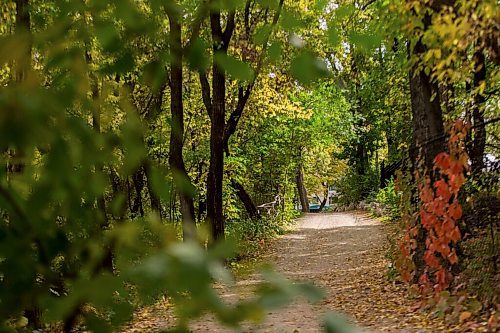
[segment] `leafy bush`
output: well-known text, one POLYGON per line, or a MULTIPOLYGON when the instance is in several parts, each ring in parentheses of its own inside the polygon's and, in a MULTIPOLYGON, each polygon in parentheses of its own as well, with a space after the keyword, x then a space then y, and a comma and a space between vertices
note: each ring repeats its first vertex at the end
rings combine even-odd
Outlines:
POLYGON ((352 167, 340 180, 335 183, 335 185, 339 193, 338 202, 339 205, 346 205, 357 204, 361 201, 369 197, 369 196, 378 185, 378 176, 376 170, 370 170, 366 175, 359 175, 352 167))
POLYGON ((381 205, 383 209, 383 213, 388 215, 392 221, 402 216, 401 215, 400 203, 401 199, 401 193, 395 189, 394 179, 393 181, 392 177, 388 183, 387 183, 386 187, 379 189, 375 196, 375 202, 381 205))
POLYGON ((241 219, 228 221, 226 228, 226 232, 229 237, 235 240, 238 245, 236 251, 237 255, 236 259, 243 259, 255 256, 259 253, 262 248, 267 241, 274 238, 279 235, 284 234, 289 228, 293 221, 300 213, 293 209, 293 204, 285 204, 286 209, 282 210, 282 207, 278 207, 274 214, 270 216, 265 215, 260 219, 241 219))

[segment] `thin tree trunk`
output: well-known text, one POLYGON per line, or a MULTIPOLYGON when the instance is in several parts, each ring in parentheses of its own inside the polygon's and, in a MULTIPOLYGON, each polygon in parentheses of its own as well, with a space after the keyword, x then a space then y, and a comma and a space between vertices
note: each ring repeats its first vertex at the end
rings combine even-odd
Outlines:
MULTIPOLYGON (((29 0, 16 0, 16 13, 15 32, 19 38, 28 38, 24 34, 29 35, 31 27, 31 19, 29 9, 29 0)), ((23 83, 27 78, 28 71, 31 66, 31 55, 32 57, 31 43, 27 43, 26 47, 17 61, 14 66, 15 72, 14 71, 16 83, 23 83)), ((28 320, 29 326, 35 329, 42 329, 42 312, 38 305, 35 302, 25 309, 24 314, 28 320)), ((9 173, 21 173, 24 169, 24 153, 22 149, 16 149, 11 152, 13 162, 7 166, 9 173)))
POLYGON ((233 179, 231 181, 231 185, 236 191, 236 193, 239 199, 240 199, 244 206, 248 216, 253 219, 257 219, 261 218, 261 217, 253 201, 250 196, 244 188, 242 184, 233 179))
POLYGON ((109 176, 112 188, 113 194, 113 199, 111 200, 115 200, 121 195, 123 195, 123 201, 119 207, 112 211, 114 219, 119 221, 123 221, 125 217, 127 206, 128 189, 126 184, 120 179, 120 177, 116 171, 112 166, 109 166, 109 176))
POLYGON ((326 204, 328 200, 328 195, 329 191, 328 190, 328 186, 326 186, 324 192, 324 197, 320 205, 318 212, 322 212, 322 211, 326 205, 326 204))
POLYGON ((302 210, 302 212, 306 213, 310 212, 309 208, 309 204, 307 195, 307 191, 304 185, 303 168, 301 163, 297 166, 296 175, 296 182, 299 198, 301 204, 302 210))
MULTIPOLYGON (((31 27, 31 18, 29 10, 29 0, 15 0, 16 8, 15 32, 18 38, 31 39, 30 31, 31 27)), ((13 67, 14 69, 14 78, 17 83, 22 83, 26 81, 29 69, 31 68, 32 48, 31 42, 24 44, 20 44, 24 48, 20 51, 20 55, 16 60, 13 67)), ((8 171, 7 176, 10 174, 15 174, 23 172, 25 166, 23 161, 25 155, 23 150, 19 148, 10 150, 11 159, 7 166, 8 171)))
POLYGON ((170 70, 170 81, 171 95, 170 104, 172 120, 172 127, 170 137, 170 147, 169 164, 172 171, 173 180, 179 196, 183 227, 183 237, 185 241, 196 239, 196 230, 194 206, 192 194, 193 193, 191 180, 186 170, 183 157, 184 121, 184 115, 182 89, 183 85, 182 51, 181 36, 181 27, 177 12, 167 11, 170 27, 170 47, 173 57, 170 70))
POLYGON ((484 125, 484 108, 485 98, 483 94, 477 90, 481 84, 486 78, 486 66, 484 54, 482 50, 476 50, 473 57, 473 61, 475 67, 473 83, 474 92, 474 101, 472 107, 472 117, 474 128, 473 132, 472 151, 470 152, 471 164, 471 171, 474 176, 480 174, 484 167, 484 152, 486 144, 486 128, 484 125))
POLYGON ((135 198, 133 199, 133 203, 131 209, 132 216, 135 217, 139 215, 144 218, 144 213, 142 197, 142 191, 144 187, 144 174, 142 164, 137 169, 132 175, 132 179, 135 191, 135 198))
MULTIPOLYGON (((200 73, 200 81, 202 88, 202 98, 211 120, 210 143, 210 162, 207 180, 207 219, 211 226, 213 242, 224 238, 224 220, 222 204, 224 159, 224 149, 228 150, 229 139, 234 133, 256 81, 257 76, 262 68, 268 42, 272 29, 266 37, 258 60, 254 77, 246 87, 240 86, 238 90, 238 96, 235 109, 231 112, 226 125, 226 77, 224 71, 215 60, 218 55, 226 55, 234 31, 236 26, 235 11, 230 9, 226 17, 222 18, 221 10, 213 7, 210 12, 210 25, 213 47, 214 58, 212 69, 212 96, 210 96, 210 85, 205 73, 200 73), (222 28, 222 21, 225 21, 225 29, 222 28)), ((284 1, 280 0, 277 7, 271 23, 271 29, 277 24, 284 1)), ((251 12, 247 10, 244 15, 247 19, 251 12)))
POLYGON ((152 167, 151 162, 147 161, 144 165, 145 174, 146 178, 146 183, 148 190, 152 210, 155 212, 160 220, 160 222, 162 218, 161 203, 160 199, 156 194, 153 189, 152 174, 152 167))
POLYGON ((214 241, 224 238, 225 229, 222 203, 223 189, 224 148, 225 110, 225 99, 226 87, 225 76, 222 69, 215 63, 213 67, 212 88, 212 106, 210 139, 210 161, 207 182, 207 219, 211 225, 212 235, 214 241))

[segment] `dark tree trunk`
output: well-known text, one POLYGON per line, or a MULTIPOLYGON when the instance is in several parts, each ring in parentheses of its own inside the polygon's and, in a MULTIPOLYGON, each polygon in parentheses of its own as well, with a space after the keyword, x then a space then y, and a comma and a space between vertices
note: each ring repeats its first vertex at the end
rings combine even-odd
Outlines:
MULTIPOLYGON (((31 19, 29 9, 29 0, 16 0, 16 15, 15 32, 18 36, 18 38, 28 38, 31 27, 31 19)), ((19 83, 26 81, 28 72, 31 66, 31 58, 32 56, 31 43, 27 43, 21 55, 15 64, 15 80, 19 83)), ((41 310, 37 304, 32 304, 29 308, 25 309, 24 314, 28 320, 29 326, 35 329, 42 329, 42 314, 41 310)), ((25 166, 23 161, 24 157, 24 151, 19 148, 12 151, 12 157, 13 163, 8 166, 8 171, 12 173, 19 173, 23 172, 25 166)))
MULTIPOLYGON (((29 10, 29 0, 15 0, 16 6, 16 17, 15 32, 18 36, 22 36, 30 33, 31 21, 29 10)), ((25 81, 27 77, 27 73, 31 66, 31 56, 32 58, 31 42, 26 44, 21 44, 26 48, 22 50, 22 56, 18 58, 18 60, 15 66, 15 78, 17 82, 21 82, 25 81)))
POLYGON ((366 174, 366 172, 367 158, 368 158, 364 143, 362 142, 361 142, 357 144, 356 153, 357 173, 362 176, 366 174))
POLYGON ((320 204, 320 206, 318 210, 318 212, 322 212, 322 211, 324 208, 328 200, 328 188, 327 186, 324 193, 324 197, 320 204))
POLYGON ((183 227, 183 237, 185 241, 196 239, 196 229, 194 207, 192 192, 193 187, 185 166, 183 156, 184 122, 183 95, 182 97, 183 78, 181 30, 178 14, 174 12, 168 11, 169 22, 170 26, 170 46, 173 57, 170 70, 170 83, 171 95, 170 104, 172 120, 172 127, 170 137, 170 149, 169 162, 175 186, 179 195, 183 227))
POLYGON ((152 167, 151 162, 147 161, 144 165, 145 174, 146 178, 146 182, 150 199, 151 207, 153 211, 154 212, 155 212, 160 220, 162 219, 161 203, 160 199, 156 194, 153 188, 152 177, 152 167))
MULTIPOLYGON (((410 70, 410 86, 412 117, 413 138, 411 150, 411 156, 413 163, 413 171, 420 167, 419 157, 423 159, 423 166, 427 170, 427 174, 431 177, 432 182, 434 178, 433 173, 434 159, 437 154, 445 150, 445 143, 443 119, 440 103, 440 94, 438 84, 431 81, 431 77, 422 70, 418 70, 416 65, 410 70)), ((421 227, 416 238, 417 245, 415 250, 414 261, 416 269, 413 282, 417 283, 425 268, 424 255, 426 248, 425 241, 427 237, 425 228, 421 227)), ((411 55, 419 57, 426 51, 426 47, 420 39, 413 49, 409 50, 411 55)), ((425 14, 423 21, 425 30, 431 23, 431 15, 425 14)), ((415 201, 418 202, 418 198, 415 193, 415 201)))
MULTIPOLYGON (((30 38, 31 18, 29 10, 29 0, 15 0, 16 8, 16 13, 15 32, 19 38, 30 38)), ((28 72, 31 66, 32 51, 31 46, 31 42, 25 44, 21 43, 24 48, 20 51, 20 55, 14 64, 14 78, 17 83, 22 83, 26 81, 28 72)), ((16 149, 12 149, 10 152, 11 157, 10 162, 7 166, 8 172, 14 174, 23 172, 25 166, 24 163, 24 151, 18 147, 16 149)))
MULTIPOLYGON (((212 69, 212 84, 210 96, 210 84, 205 73, 200 73, 200 81, 202 89, 202 98, 211 120, 210 143, 210 162, 207 180, 207 219, 211 226, 212 240, 216 241, 224 238, 224 220, 222 204, 224 159, 224 150, 228 150, 229 139, 235 132, 237 125, 253 88, 257 77, 262 67, 270 33, 266 36, 260 56, 258 60, 254 77, 246 87, 239 86, 236 107, 231 113, 226 124, 226 78, 225 73, 214 58, 219 54, 226 55, 236 25, 235 10, 230 10, 226 17, 222 18, 220 9, 212 8, 210 14, 210 25, 213 47, 214 59, 212 69), (225 29, 222 28, 222 21, 225 21, 225 29)), ((280 0, 272 20, 271 28, 277 24, 284 1, 280 0)), ((249 17, 250 11, 244 10, 245 21, 249 17)))
POLYGON ((127 200, 126 200, 129 195, 128 191, 128 187, 120 178, 120 177, 114 168, 110 165, 109 170, 110 170, 109 175, 113 193, 113 201, 121 195, 123 196, 123 201, 119 207, 115 207, 115 210, 112 211, 113 217, 119 221, 124 220, 126 214, 127 204, 127 200))
MULTIPOLYGON (((93 102, 92 109, 92 126, 97 135, 101 135, 101 118, 99 105, 99 97, 100 93, 97 79, 94 74, 95 73, 90 72, 89 75, 91 90, 91 94, 93 102)), ((106 204, 104 194, 104 190, 96 199, 98 210, 100 214, 99 219, 101 228, 104 228, 108 226, 108 222, 106 210, 106 204)), ((102 163, 96 163, 95 167, 96 171, 104 174, 104 167, 102 163)), ((90 65, 92 62, 92 58, 90 54, 90 50, 88 48, 86 51, 86 57, 87 65, 90 65)))
MULTIPOLYGON (((433 167, 433 161, 436 155, 445 150, 445 141, 443 120, 437 84, 431 82, 430 77, 422 71, 415 73, 413 70, 410 76, 410 87, 412 112, 413 140, 416 149, 415 156, 421 153, 426 167, 431 171, 433 167), (434 93, 436 96, 431 100, 434 93)), ((412 52, 419 54, 423 52, 425 48, 420 41, 412 52)))
POLYGON ((470 152, 469 152, 471 160, 471 171, 473 175, 480 174, 484 167, 484 152, 486 144, 486 128, 484 124, 484 109, 485 99, 484 95, 476 90, 486 78, 486 70, 485 57, 482 50, 476 50, 473 57, 473 61, 475 67, 473 83, 474 93, 472 109, 472 119, 474 128, 473 131, 472 148, 470 152))
POLYGON ((144 213, 142 197, 142 191, 144 187, 144 174, 142 164, 137 169, 132 175, 132 179, 135 191, 135 198, 133 199, 133 203, 131 209, 131 213, 134 218, 138 215, 144 218, 144 213))
POLYGON ((236 181, 237 180, 232 179, 231 182, 231 186, 236 190, 236 194, 243 204, 247 213, 247 214, 250 218, 255 219, 261 218, 261 217, 253 201, 250 196, 244 188, 243 185, 236 181))
POLYGON ((310 212, 309 208, 309 204, 307 195, 307 191, 304 185, 303 168, 301 163, 297 166, 296 175, 296 182, 299 198, 302 208, 302 212, 306 213, 310 212))
POLYGON ((213 240, 224 239, 224 220, 222 202, 223 189, 224 147, 225 111, 225 93, 226 89, 225 76, 222 69, 215 63, 213 67, 212 88, 212 106, 210 139, 210 162, 207 180, 207 218, 211 226, 213 240))

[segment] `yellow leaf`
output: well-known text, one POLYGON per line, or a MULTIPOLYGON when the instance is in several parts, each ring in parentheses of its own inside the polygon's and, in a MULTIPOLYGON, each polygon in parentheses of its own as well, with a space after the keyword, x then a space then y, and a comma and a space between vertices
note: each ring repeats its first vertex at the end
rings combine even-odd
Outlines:
POLYGON ((460 323, 462 323, 469 319, 472 315, 471 312, 467 311, 465 311, 460 314, 459 319, 460 323))

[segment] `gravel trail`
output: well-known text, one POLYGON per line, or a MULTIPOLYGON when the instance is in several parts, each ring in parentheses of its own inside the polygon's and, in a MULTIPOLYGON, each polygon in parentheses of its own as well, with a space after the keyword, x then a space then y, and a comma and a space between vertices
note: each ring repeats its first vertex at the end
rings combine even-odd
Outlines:
MULTIPOLYGON (((313 333, 322 331, 321 318, 328 310, 343 313, 365 332, 450 332, 438 322, 428 319, 426 315, 416 310, 414 302, 408 299, 404 286, 389 282, 386 275, 388 262, 385 258, 385 250, 388 244, 385 228, 378 222, 361 212, 336 213, 308 214, 298 220, 295 230, 275 241, 263 259, 274 264, 276 269, 291 279, 303 281, 310 281, 326 290, 327 296, 324 301, 313 305, 303 301, 297 301, 286 308, 268 313, 266 320, 259 324, 245 324, 241 332, 313 333)), ((247 297, 250 286, 258 282, 258 276, 254 274, 237 282, 235 290, 223 289, 222 296, 229 302, 239 298, 247 297)), ((221 326, 210 316, 205 316, 191 325, 190 329, 194 332, 235 332, 221 326)), ((149 329, 141 328, 140 323, 126 332, 144 332, 169 326, 168 314, 157 314, 158 318, 152 328, 149 324, 149 329)))

